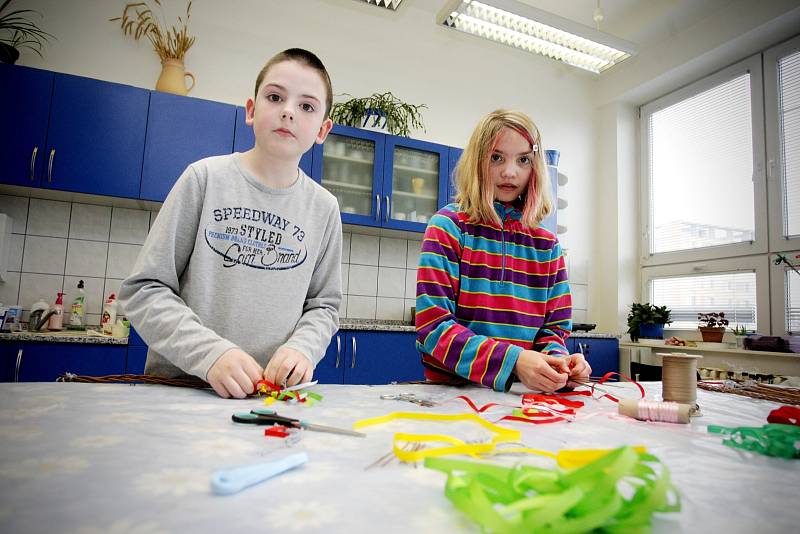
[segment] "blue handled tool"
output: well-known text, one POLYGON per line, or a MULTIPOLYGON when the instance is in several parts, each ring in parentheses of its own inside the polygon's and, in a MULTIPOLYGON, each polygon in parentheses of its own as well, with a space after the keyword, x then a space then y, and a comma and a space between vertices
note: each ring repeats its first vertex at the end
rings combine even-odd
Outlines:
POLYGON ((211 485, 213 493, 220 495, 227 495, 239 492, 245 488, 261 482, 305 463, 309 460, 306 453, 298 453, 275 461, 217 471, 212 474, 211 485))

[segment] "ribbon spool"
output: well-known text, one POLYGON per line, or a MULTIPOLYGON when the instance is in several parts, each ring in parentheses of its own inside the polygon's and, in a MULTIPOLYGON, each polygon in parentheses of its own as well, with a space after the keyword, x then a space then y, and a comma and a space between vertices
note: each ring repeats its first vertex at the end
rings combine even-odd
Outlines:
POLYGON ((671 401, 681 404, 687 404, 693 407, 693 415, 700 411, 696 403, 697 393, 697 361, 703 356, 681 353, 656 353, 662 357, 662 399, 667 402, 671 401))
POLYGON ((690 416, 694 413, 695 405, 683 404, 672 402, 663 402, 629 399, 620 399, 618 406, 618 410, 620 414, 644 421, 654 421, 685 424, 690 422, 690 416))

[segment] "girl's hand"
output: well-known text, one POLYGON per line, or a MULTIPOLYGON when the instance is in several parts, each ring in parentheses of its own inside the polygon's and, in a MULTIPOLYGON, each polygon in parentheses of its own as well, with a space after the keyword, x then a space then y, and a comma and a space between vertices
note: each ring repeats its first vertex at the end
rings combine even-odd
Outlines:
POLYGON ((523 384, 530 389, 547 392, 552 392, 564 387, 567 381, 566 358, 547 356, 532 350, 522 350, 513 371, 523 384), (553 367, 563 367, 565 372, 559 373, 553 367))
POLYGON ((566 360, 569 371, 569 379, 579 379, 585 382, 589 377, 591 373, 591 368, 590 366, 582 354, 575 353, 563 359, 566 360))

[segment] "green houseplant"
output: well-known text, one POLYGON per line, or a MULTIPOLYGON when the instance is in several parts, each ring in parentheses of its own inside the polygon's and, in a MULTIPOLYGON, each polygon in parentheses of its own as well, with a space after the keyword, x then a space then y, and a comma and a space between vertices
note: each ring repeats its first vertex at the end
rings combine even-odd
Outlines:
POLYGON ((701 333, 702 340, 705 342, 721 342, 725 331, 725 327, 729 325, 729 321, 725 317, 724 312, 711 312, 698 314, 699 329, 701 333))
POLYGON ((627 318, 628 333, 634 343, 640 338, 662 339, 663 335, 664 325, 672 322, 670 318, 671 312, 666 306, 656 306, 649 303, 633 303, 627 318))
POLYGON ((736 340, 736 344, 737 348, 744 348, 744 339, 748 336, 748 331, 746 327, 742 325, 737 324, 735 327, 731 328, 731 330, 736 340))
POLYGON ((347 94, 342 95, 351 98, 347 101, 333 104, 331 112, 331 119, 336 123, 348 126, 364 128, 362 127, 384 128, 391 134, 409 137, 411 129, 425 129, 420 110, 427 107, 423 104, 417 105, 404 103, 389 91, 384 93, 375 93, 365 98, 357 98, 347 94))
POLYGON ((28 9, 11 9, 11 3, 15 0, 5 0, 0 7, 0 62, 12 64, 16 62, 19 57, 21 48, 26 48, 34 52, 42 58, 42 46, 52 35, 42 29, 28 17, 35 14, 42 18, 42 14, 36 11, 28 9))

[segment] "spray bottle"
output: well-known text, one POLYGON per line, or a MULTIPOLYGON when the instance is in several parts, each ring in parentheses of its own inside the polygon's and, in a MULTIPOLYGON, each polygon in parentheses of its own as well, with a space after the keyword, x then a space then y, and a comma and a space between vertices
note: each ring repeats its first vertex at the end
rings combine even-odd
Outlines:
POLYGON ((48 324, 48 330, 63 330, 63 303, 62 298, 65 293, 58 292, 56 301, 52 309, 54 313, 50 316, 48 324))
POLYGON ((104 334, 112 335, 113 331, 113 326, 116 322, 117 306, 116 295, 112 292, 104 304, 101 319, 101 323, 102 329, 104 334))
POLYGON ((71 306, 70 323, 68 328, 73 329, 80 330, 85 327, 84 320, 85 322, 85 300, 84 281, 80 280, 77 286, 78 294, 73 301, 71 306))

